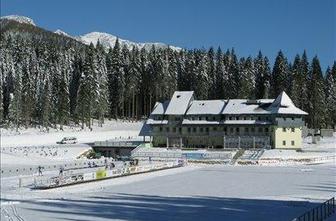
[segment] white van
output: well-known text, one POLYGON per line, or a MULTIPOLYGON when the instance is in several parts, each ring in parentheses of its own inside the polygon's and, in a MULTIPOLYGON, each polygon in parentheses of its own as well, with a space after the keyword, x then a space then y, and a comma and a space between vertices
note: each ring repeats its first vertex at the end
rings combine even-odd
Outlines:
POLYGON ((75 137, 65 137, 60 141, 56 143, 59 144, 76 144, 77 142, 77 138, 75 137))

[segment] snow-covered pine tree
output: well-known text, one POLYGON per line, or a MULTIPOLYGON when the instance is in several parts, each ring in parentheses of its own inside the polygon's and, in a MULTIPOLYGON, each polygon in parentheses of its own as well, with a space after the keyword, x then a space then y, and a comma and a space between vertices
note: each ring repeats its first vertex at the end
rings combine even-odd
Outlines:
POLYGON ((209 79, 207 71, 207 55, 205 50, 197 50, 193 53, 195 53, 195 73, 194 71, 195 79, 195 84, 193 89, 196 93, 196 97, 199 99, 207 99, 207 98, 209 94, 209 79))
POLYGON ((231 51, 229 57, 229 66, 228 77, 229 75, 227 87, 224 89, 226 90, 228 95, 229 95, 228 98, 232 99, 236 99, 240 97, 239 90, 241 83, 241 77, 239 71, 239 63, 236 55, 234 49, 231 49, 231 51))
POLYGON ((258 55, 254 62, 255 66, 255 93, 256 99, 268 98, 269 94, 270 80, 270 69, 267 57, 263 57, 263 56, 260 50, 258 54, 258 55))
POLYGON ((209 87, 208 94, 208 99, 215 99, 216 97, 215 91, 214 89, 216 84, 215 83, 216 70, 215 67, 215 53, 213 47, 210 47, 207 53, 206 61, 206 65, 208 80, 209 87))
POLYGON ((35 106, 35 91, 33 85, 33 79, 31 75, 29 66, 30 62, 27 57, 26 58, 22 63, 22 90, 21 97, 22 95, 21 102, 21 107, 22 111, 21 112, 25 127, 28 128, 32 121, 32 116, 35 106))
POLYGON ((51 114, 50 116, 51 108, 51 103, 52 97, 51 99, 51 94, 50 79, 49 81, 50 76, 47 75, 44 81, 44 85, 42 93, 41 104, 41 122, 42 126, 48 130, 48 129, 50 125, 50 120, 51 114))
POLYGON ((240 78, 239 97, 242 98, 256 99, 255 90, 255 72, 253 59, 250 57, 249 56, 246 60, 242 59, 240 63, 240 78))
POLYGON ((274 98, 278 96, 282 91, 286 91, 288 94, 290 90, 289 85, 289 68, 288 64, 287 59, 284 55, 281 50, 280 50, 275 60, 271 78, 271 93, 274 98))
POLYGON ((296 55, 295 59, 290 71, 291 73, 292 78, 291 91, 291 97, 296 106, 304 110, 306 109, 305 105, 307 102, 307 83, 308 67, 308 63, 306 55, 304 51, 302 58, 298 55, 296 55))
POLYGON ((57 120, 60 125, 60 129, 63 130, 63 125, 67 125, 69 121, 70 115, 70 107, 69 88, 69 84, 68 73, 64 70, 63 70, 60 76, 58 88, 58 101, 57 108, 58 106, 57 117, 58 118, 57 120))
POLYGON ((325 123, 326 108, 325 101, 324 80, 321 69, 319 59, 315 56, 312 61, 309 77, 308 90, 309 109, 308 122, 311 128, 320 128, 324 127, 326 122, 325 123))
POLYGON ((20 125, 20 124, 22 113, 21 105, 22 93, 22 81, 21 74, 19 70, 16 70, 13 81, 14 82, 13 87, 13 91, 10 95, 10 101, 8 113, 9 117, 9 122, 12 122, 14 125, 17 132, 20 125))
POLYGON ((336 124, 336 62, 334 62, 332 69, 328 68, 326 72, 325 88, 326 98, 326 106, 327 110, 326 111, 326 125, 330 128, 335 128, 336 124))
POLYGON ((225 95, 225 83, 227 80, 227 76, 225 72, 224 74, 224 66, 223 55, 222 51, 220 47, 218 47, 215 57, 215 68, 214 85, 212 90, 213 92, 215 100, 216 99, 221 99, 226 98, 225 95))
POLYGON ((104 122, 104 119, 108 111, 109 104, 108 103, 109 99, 108 98, 107 72, 106 63, 106 58, 105 51, 102 45, 98 42, 96 46, 96 51, 97 73, 97 104, 95 108, 96 116, 98 120, 99 124, 99 126, 102 126, 104 122))
POLYGON ((116 119, 119 117, 120 111, 122 104, 122 99, 124 87, 124 75, 123 64, 120 45, 118 38, 113 49, 109 51, 107 61, 108 78, 110 105, 110 116, 116 119))

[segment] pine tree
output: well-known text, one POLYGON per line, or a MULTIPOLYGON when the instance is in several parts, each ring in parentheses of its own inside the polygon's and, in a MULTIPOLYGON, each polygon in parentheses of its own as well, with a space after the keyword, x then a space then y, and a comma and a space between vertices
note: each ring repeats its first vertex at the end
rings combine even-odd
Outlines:
POLYGON ((286 91, 288 94, 290 90, 289 71, 289 66, 287 60, 281 50, 279 52, 276 58, 271 78, 271 93, 274 98, 278 96, 282 91, 286 91))
POLYGON ((109 99, 108 96, 107 73, 105 52, 103 47, 99 42, 96 46, 96 50, 97 52, 96 56, 97 68, 97 103, 95 107, 96 117, 98 118, 99 122, 99 126, 102 126, 104 122, 104 119, 108 111, 109 103, 108 104, 109 99))
POLYGON ((216 53, 215 68, 215 73, 213 90, 214 92, 214 97, 215 99, 219 99, 228 98, 226 97, 225 96, 225 86, 224 81, 227 81, 226 74, 224 74, 224 70, 223 55, 220 47, 219 46, 216 53))
POLYGON ((332 128, 335 128, 336 124, 336 62, 334 62, 332 69, 328 68, 326 72, 325 88, 326 98, 326 125, 332 128))
POLYGON ((308 124, 313 128, 321 128, 325 126, 325 116, 326 112, 325 111, 326 107, 325 102, 324 80, 321 69, 319 59, 315 56, 312 61, 309 77, 308 92, 309 103, 309 107, 308 124))
POLYGON ((208 94, 208 99, 215 99, 216 97, 215 91, 214 89, 216 85, 216 76, 215 59, 215 55, 213 47, 210 47, 210 48, 207 53, 206 63, 208 80, 209 87, 208 94))
POLYGON ((255 95, 257 99, 265 98, 269 98, 270 82, 270 69, 267 57, 263 57, 263 56, 260 50, 258 54, 258 55, 254 62, 255 66, 255 95))
POLYGON ((70 115, 70 109, 69 90, 69 84, 68 75, 64 72, 63 72, 59 80, 58 92, 57 97, 58 95, 58 105, 57 103, 58 110, 57 115, 58 113, 58 121, 60 125, 60 129, 63 130, 63 125, 69 124, 68 123, 70 115))
POLYGON ((120 110, 122 110, 122 105, 124 85, 124 75, 123 64, 120 47, 119 40, 117 39, 114 47, 108 54, 107 64, 108 78, 110 105, 110 116, 116 119, 117 119, 120 113, 120 110))
POLYGON ((246 60, 242 59, 240 65, 240 78, 239 97, 242 98, 256 99, 255 90, 255 72, 253 60, 250 56, 246 60))

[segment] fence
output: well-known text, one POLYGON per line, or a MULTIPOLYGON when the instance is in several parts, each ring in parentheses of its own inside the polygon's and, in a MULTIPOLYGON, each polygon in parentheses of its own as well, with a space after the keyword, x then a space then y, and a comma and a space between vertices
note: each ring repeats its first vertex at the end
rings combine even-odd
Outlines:
POLYGON ((326 201, 320 205, 312 209, 300 216, 292 220, 295 221, 321 221, 325 220, 333 214, 334 214, 336 210, 335 203, 335 197, 332 198, 326 201))
POLYGON ((185 162, 182 160, 175 160, 177 161, 156 164, 152 164, 140 166, 128 166, 120 168, 112 169, 105 169, 101 168, 96 170, 92 172, 82 173, 76 173, 68 175, 63 175, 52 177, 35 177, 34 182, 34 188, 41 189, 46 189, 59 187, 76 184, 95 181, 99 180, 104 179, 114 178, 128 175, 154 171, 158 170, 167 169, 183 166, 185 162))

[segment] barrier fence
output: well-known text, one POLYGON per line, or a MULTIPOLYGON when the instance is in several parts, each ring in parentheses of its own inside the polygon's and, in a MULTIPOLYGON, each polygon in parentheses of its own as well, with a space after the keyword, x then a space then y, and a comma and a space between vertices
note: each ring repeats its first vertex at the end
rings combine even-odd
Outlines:
POLYGON ((308 211, 302 215, 292 220, 293 221, 321 221, 325 220, 333 214, 334 214, 336 210, 335 203, 335 197, 332 198, 326 201, 320 205, 308 211))
POLYGON ((70 175, 64 176, 63 175, 52 177, 47 178, 41 177, 35 177, 34 182, 34 187, 38 189, 45 189, 52 188, 81 183, 94 181, 102 179, 106 179, 116 177, 124 176, 134 174, 147 172, 159 170, 172 168, 181 166, 185 165, 183 160, 176 160, 178 161, 155 164, 152 164, 140 166, 129 166, 121 168, 113 169, 110 170, 101 168, 96 170, 96 171, 84 173, 74 173, 70 175))

